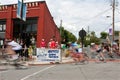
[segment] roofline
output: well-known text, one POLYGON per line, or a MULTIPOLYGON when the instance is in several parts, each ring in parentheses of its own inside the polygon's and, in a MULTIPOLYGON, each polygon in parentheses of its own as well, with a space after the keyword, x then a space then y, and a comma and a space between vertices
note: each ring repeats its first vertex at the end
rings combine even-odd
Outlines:
MULTIPOLYGON (((36 2, 43 3, 47 2, 44 0, 42 1, 36 1, 24 2, 25 3, 31 3, 36 2)), ((4 5, 0 4, 0 6, 7 6, 16 5, 18 3, 13 3, 15 4, 6 4, 4 5)))

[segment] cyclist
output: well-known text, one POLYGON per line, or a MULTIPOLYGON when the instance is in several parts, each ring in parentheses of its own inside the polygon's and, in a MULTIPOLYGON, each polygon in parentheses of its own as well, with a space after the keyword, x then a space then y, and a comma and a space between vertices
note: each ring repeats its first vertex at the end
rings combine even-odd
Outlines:
POLYGON ((22 46, 14 40, 13 40, 9 42, 8 41, 8 45, 12 46, 12 50, 13 50, 17 53, 15 54, 20 54, 21 50, 22 50, 22 46))
POLYGON ((73 59, 75 62, 75 64, 81 63, 85 63, 83 64, 90 62, 88 60, 89 58, 86 53, 82 52, 82 48, 76 48, 74 49, 75 51, 73 53, 73 59))
POLYGON ((13 40, 11 41, 7 41, 7 47, 5 49, 6 53, 8 57, 7 58, 8 61, 13 61, 14 62, 14 66, 18 69, 27 68, 22 65, 18 63, 19 58, 19 54, 22 48, 22 46, 18 43, 13 40))
POLYGON ((96 62, 102 61, 106 62, 106 60, 104 54, 103 55, 104 49, 104 43, 102 43, 101 47, 95 44, 95 48, 97 53, 97 56, 94 58, 96 58, 96 62))

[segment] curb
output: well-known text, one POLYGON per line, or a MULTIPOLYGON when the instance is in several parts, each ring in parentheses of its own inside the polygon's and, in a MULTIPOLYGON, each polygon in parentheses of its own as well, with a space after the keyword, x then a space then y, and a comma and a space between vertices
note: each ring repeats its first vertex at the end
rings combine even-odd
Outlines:
POLYGON ((26 63, 28 66, 32 66, 43 65, 54 65, 59 64, 57 65, 61 64, 72 63, 75 61, 68 61, 64 62, 38 62, 26 63))
MULTIPOLYGON (((42 62, 36 62, 38 63, 34 62, 27 63, 28 66, 32 66, 43 65, 50 65, 59 64, 63 64, 74 63, 74 61, 72 60, 67 60, 69 61, 57 62, 44 62, 46 63, 42 62)), ((120 62, 120 59, 110 60, 112 59, 107 59, 106 62, 120 62)), ((89 62, 95 62, 95 59, 90 59, 89 62)))
MULTIPOLYGON (((32 61, 28 61, 27 63, 27 61, 23 63, 22 64, 26 66, 31 66, 44 65, 52 65, 56 64, 54 65, 61 64, 65 64, 74 63, 74 60, 71 58, 63 58, 61 62, 46 62, 32 61)), ((106 62, 120 62, 120 59, 106 59, 106 62)), ((89 62, 95 62, 97 60, 94 59, 90 59, 89 62)), ((0 71, 3 70, 5 70, 4 67, 3 68, 0 64, 0 71)), ((3 63, 4 65, 4 62, 3 63)))

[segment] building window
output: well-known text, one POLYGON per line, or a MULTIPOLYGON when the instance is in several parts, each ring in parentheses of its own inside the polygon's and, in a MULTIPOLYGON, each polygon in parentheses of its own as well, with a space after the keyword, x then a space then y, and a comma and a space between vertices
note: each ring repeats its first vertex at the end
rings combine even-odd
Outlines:
POLYGON ((32 24, 32 32, 36 32, 37 30, 37 24, 32 24))
POLYGON ((0 32, 5 32, 6 28, 6 24, 0 24, 0 32))
POLYGON ((37 24, 29 24, 28 26, 27 24, 26 32, 36 32, 37 30, 37 24))
POLYGON ((7 30, 6 29, 6 24, 4 24, 3 27, 3 31, 7 30))
POLYGON ((17 19, 13 21, 15 22, 13 22, 14 24, 13 25, 14 29, 13 27, 13 34, 14 32, 13 36, 18 36, 14 34, 19 34, 20 33, 21 34, 26 33, 30 34, 29 33, 33 34, 31 33, 36 34, 37 32, 37 19, 31 18, 33 19, 29 19, 25 22, 22 22, 17 19))
POLYGON ((0 25, 0 31, 2 31, 2 25, 0 25))
POLYGON ((26 32, 31 32, 31 25, 29 25, 31 24, 27 25, 26 32))

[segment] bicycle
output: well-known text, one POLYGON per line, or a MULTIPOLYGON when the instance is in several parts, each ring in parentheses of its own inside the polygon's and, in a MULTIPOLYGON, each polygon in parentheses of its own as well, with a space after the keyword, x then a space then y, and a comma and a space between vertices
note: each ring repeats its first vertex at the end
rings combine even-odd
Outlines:
POLYGON ((95 63, 103 62, 106 63, 106 60, 103 53, 102 52, 98 52, 98 53, 95 58, 95 60, 96 58, 95 63))
POLYGON ((75 62, 76 66, 78 64, 88 64, 89 62, 89 58, 87 54, 83 52, 79 53, 72 53, 72 57, 75 62))
POLYGON ((6 50, 5 48, 2 52, 3 56, 2 54, 3 57, 6 62, 6 63, 3 64, 6 65, 10 65, 15 66, 16 69, 27 69, 28 67, 20 63, 20 59, 19 54, 15 54, 17 53, 13 54, 9 53, 11 52, 6 51, 6 50))

